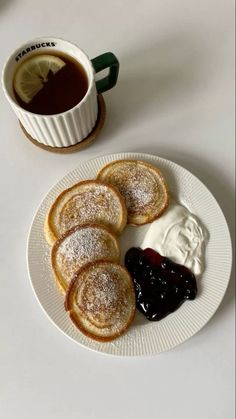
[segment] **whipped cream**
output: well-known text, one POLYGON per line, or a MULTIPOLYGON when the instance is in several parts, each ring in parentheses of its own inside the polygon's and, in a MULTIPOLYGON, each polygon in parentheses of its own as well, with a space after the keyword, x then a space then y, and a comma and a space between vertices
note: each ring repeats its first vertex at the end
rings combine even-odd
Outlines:
POLYGON ((146 234, 141 247, 143 249, 152 248, 163 256, 165 256, 177 263, 185 266, 191 270, 196 276, 200 275, 204 270, 204 263, 205 249, 208 239, 208 232, 195 215, 188 211, 188 209, 181 205, 172 202, 162 216, 151 224, 146 234))

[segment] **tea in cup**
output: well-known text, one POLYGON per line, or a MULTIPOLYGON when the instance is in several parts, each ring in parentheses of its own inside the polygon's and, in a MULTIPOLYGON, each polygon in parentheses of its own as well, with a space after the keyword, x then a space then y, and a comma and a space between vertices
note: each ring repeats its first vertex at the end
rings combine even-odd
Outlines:
POLYGON ((29 136, 45 146, 54 147, 68 147, 76 144, 87 138, 93 130, 97 122, 99 112, 98 105, 98 95, 114 87, 117 81, 119 69, 119 63, 114 54, 108 52, 90 60, 82 49, 68 41, 57 38, 46 37, 33 40, 28 42, 14 52, 8 59, 3 69, 2 82, 4 93, 24 129, 29 136), (95 73, 109 67, 109 75, 102 79, 95 82, 95 73))

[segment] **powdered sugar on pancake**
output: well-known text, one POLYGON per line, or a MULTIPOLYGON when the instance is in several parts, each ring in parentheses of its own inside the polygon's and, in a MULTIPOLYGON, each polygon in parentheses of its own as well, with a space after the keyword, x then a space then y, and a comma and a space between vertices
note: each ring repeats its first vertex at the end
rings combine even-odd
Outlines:
POLYGON ((116 196, 115 192, 105 185, 89 184, 86 190, 85 187, 75 195, 68 200, 60 211, 59 220, 59 227, 62 234, 77 225, 83 225, 89 223, 95 223, 105 225, 112 228, 120 222, 123 212, 122 205, 118 196, 116 196))
POLYGON ((74 273, 86 263, 100 259, 113 260, 117 260, 118 256, 118 249, 114 238, 106 230, 95 227, 84 227, 76 230, 62 241, 59 246, 56 257, 56 261, 59 269, 68 281, 70 280, 74 273))
POLYGON ((153 193, 156 187, 156 181, 155 176, 151 173, 147 171, 143 174, 143 169, 141 169, 135 165, 127 163, 127 167, 125 171, 122 167, 117 167, 114 173, 112 173, 112 184, 116 186, 124 197, 125 199, 127 208, 133 212, 138 211, 142 208, 151 203, 153 198, 153 193))
POLYGON ((134 312, 135 308, 135 299, 132 281, 125 269, 120 265, 101 263, 94 266, 90 266, 78 275, 78 281, 76 289, 76 308, 82 322, 84 322, 90 330, 95 332, 99 335, 100 333, 106 336, 107 334, 116 333, 123 328, 134 312))

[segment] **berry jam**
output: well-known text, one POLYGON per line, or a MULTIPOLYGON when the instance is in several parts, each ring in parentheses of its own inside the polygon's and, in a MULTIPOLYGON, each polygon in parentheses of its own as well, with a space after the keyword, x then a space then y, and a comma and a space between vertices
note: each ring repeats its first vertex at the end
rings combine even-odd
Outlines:
POLYGON ((189 269, 181 265, 175 263, 169 259, 160 255, 159 253, 149 248, 144 250, 133 247, 128 250, 125 257, 125 265, 132 277, 134 283, 136 295, 136 304, 138 309, 146 316, 148 320, 155 321, 160 320, 172 312, 179 308, 182 303, 186 300, 191 300, 195 299, 197 292, 197 285, 195 277, 189 269))

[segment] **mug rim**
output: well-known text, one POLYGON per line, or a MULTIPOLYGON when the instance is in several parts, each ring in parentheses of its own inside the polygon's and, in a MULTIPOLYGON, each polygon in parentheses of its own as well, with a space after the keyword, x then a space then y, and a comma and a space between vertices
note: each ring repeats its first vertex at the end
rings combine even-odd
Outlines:
MULTIPOLYGON (((82 104, 87 98, 91 91, 93 86, 94 74, 95 72, 90 59, 83 49, 76 44, 64 38, 49 36, 45 36, 41 37, 36 37, 25 42, 16 48, 12 52, 7 58, 3 66, 1 77, 1 82, 4 93, 7 99, 13 106, 26 113, 32 115, 39 117, 48 117, 48 118, 66 114, 73 110, 82 104), (85 71, 88 78, 88 88, 84 97, 74 106, 67 110, 63 112, 52 114, 40 114, 29 111, 20 106, 17 101, 12 98, 9 93, 6 87, 6 76, 7 78, 6 70, 10 60, 13 58, 17 51, 23 49, 30 43, 38 41, 39 42, 49 40, 54 41, 62 41, 67 43, 73 46, 83 54, 87 61, 90 67, 93 78, 89 75, 87 70, 82 63, 80 63, 85 71)), ((64 52, 69 56, 71 55, 67 52, 64 52)))

